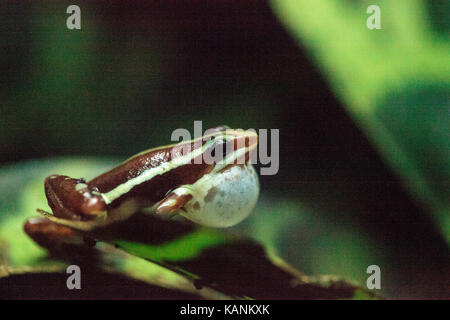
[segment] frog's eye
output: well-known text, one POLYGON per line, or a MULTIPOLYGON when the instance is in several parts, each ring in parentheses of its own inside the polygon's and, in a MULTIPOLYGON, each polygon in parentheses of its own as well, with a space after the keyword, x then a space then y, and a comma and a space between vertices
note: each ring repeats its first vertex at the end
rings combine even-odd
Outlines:
POLYGON ((217 163, 223 160, 223 159, 234 151, 234 142, 223 137, 221 137, 216 140, 212 146, 207 154, 209 154, 214 162, 215 163, 217 163))
POLYGON ((230 127, 226 125, 221 125, 207 130, 205 131, 209 133, 216 132, 224 132, 228 129, 230 129, 230 127))
POLYGON ((83 178, 78 178, 80 179, 76 179, 76 184, 86 184, 87 183, 85 179, 83 178))

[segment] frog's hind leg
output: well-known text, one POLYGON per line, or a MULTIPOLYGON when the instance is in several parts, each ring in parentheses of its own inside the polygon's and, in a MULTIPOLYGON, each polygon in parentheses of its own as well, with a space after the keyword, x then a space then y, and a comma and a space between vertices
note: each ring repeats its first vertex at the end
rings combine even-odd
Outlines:
POLYGON ((61 175, 51 175, 45 179, 44 186, 46 196, 48 204, 52 211, 55 217, 70 220, 77 221, 94 220, 105 215, 107 210, 107 206, 103 198, 96 188, 88 185, 84 179, 76 179, 61 175))

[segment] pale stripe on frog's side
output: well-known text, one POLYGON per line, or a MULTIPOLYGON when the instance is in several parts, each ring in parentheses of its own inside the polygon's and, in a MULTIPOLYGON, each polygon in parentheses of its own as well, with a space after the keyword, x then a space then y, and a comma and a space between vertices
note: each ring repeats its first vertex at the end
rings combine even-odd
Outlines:
MULTIPOLYGON (((136 177, 127 181, 124 183, 119 185, 113 189, 106 193, 101 193, 101 194, 107 205, 111 203, 128 192, 136 186, 148 181, 158 175, 164 174, 168 171, 189 163, 195 158, 202 154, 217 141, 222 139, 222 137, 218 138, 207 141, 201 148, 194 149, 190 153, 180 157, 174 159, 168 162, 162 164, 157 167, 147 169, 142 173, 136 177)), ((224 135, 224 139, 230 139, 231 137, 224 135)), ((237 152, 238 150, 234 151, 237 152)))

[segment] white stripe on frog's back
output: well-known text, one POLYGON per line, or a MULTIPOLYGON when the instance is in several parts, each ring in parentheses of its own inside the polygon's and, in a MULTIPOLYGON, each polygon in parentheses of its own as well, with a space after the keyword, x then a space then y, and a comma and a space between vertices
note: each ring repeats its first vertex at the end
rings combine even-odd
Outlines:
MULTIPOLYGON (((234 138, 231 136, 224 135, 208 141, 200 148, 194 149, 190 153, 177 158, 153 168, 149 168, 136 177, 130 179, 107 192, 101 194, 106 204, 109 205, 115 200, 127 193, 136 186, 137 186, 150 180, 156 176, 160 175, 189 163, 195 158, 199 156, 206 151, 206 149, 212 146, 216 141, 224 139, 228 140, 234 138)), ((242 149, 240 150, 236 150, 229 156, 232 156, 237 153, 241 153, 242 149)))

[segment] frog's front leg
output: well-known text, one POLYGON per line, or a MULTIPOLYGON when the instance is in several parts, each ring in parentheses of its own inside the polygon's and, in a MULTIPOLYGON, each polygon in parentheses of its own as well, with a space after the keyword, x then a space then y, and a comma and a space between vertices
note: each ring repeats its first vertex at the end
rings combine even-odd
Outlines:
POLYGON ((175 213, 180 210, 183 210, 183 208, 193 197, 192 192, 186 188, 180 187, 171 192, 161 201, 157 204, 155 209, 155 213, 159 215, 170 215, 175 213))

